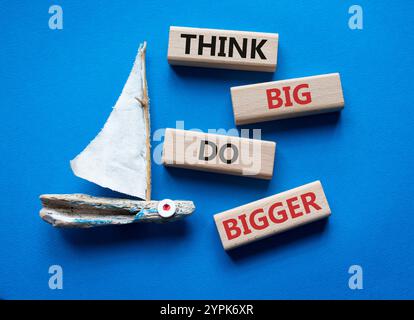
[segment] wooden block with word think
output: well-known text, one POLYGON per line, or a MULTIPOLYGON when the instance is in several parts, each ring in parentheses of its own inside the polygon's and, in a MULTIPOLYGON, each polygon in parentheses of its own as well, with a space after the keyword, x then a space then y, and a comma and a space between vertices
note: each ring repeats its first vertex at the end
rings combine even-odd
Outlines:
POLYGON ((192 28, 171 26, 169 34, 168 59, 169 63, 173 65, 179 65, 203 67, 257 71, 274 72, 277 64, 278 34, 272 33, 265 33, 210 29, 192 28))
POLYGON ((165 132, 162 159, 163 164, 167 166, 179 167, 196 170, 206 171, 264 179, 272 179, 274 163, 276 144, 275 142, 229 136, 168 128, 165 132))
POLYGON ((329 74, 293 79, 241 86, 231 88, 231 94, 235 123, 238 125, 281 119, 328 112, 337 111, 344 107, 344 101, 339 72, 329 74))
POLYGON ((320 181, 316 181, 311 183, 235 208, 218 214, 214 215, 215 222, 224 248, 226 250, 235 248, 258 240, 329 216, 331 212, 320 181))

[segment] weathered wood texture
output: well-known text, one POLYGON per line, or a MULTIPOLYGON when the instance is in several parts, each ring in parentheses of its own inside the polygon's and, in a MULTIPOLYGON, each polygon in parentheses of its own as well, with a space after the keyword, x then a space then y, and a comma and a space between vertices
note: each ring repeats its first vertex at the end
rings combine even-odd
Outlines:
POLYGON ((176 212, 171 218, 162 218, 157 209, 159 201, 143 201, 123 199, 95 197, 83 194, 46 194, 40 196, 43 207, 40 212, 40 216, 42 219, 56 227, 71 227, 84 228, 109 225, 117 225, 144 222, 158 222, 160 223, 174 221, 184 218, 194 213, 195 207, 192 201, 174 201, 176 212))

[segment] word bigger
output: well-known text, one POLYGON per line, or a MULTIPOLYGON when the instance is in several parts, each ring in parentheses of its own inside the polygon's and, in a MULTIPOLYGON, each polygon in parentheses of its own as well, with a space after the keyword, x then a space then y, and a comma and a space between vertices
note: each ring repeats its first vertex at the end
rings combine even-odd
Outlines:
POLYGON ((321 113, 336 111, 342 109, 344 105, 344 100, 339 73, 330 74, 286 80, 250 85, 235 87, 231 87, 231 94, 235 121, 238 125, 300 116, 321 113))
POLYGON ((168 54, 168 60, 170 64, 179 65, 233 69, 275 72, 277 60, 278 38, 278 34, 224 30, 178 27, 170 26, 168 54))
POLYGON ((295 227, 301 225, 315 221, 329 216, 331 212, 320 181, 317 181, 312 183, 266 198, 251 203, 222 213, 216 214, 214 218, 225 251, 272 235, 295 227))
POLYGON ((250 177, 265 179, 271 179, 273 172, 276 143, 267 141, 214 134, 208 134, 200 132, 174 129, 167 128, 165 132, 165 137, 163 147, 162 161, 164 165, 204 171, 209 171, 235 175, 242 175, 250 177))

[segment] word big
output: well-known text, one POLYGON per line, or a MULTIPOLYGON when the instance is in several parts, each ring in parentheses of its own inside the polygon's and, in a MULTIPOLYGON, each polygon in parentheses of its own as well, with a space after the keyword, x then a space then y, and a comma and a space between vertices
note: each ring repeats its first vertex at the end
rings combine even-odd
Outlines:
POLYGON ((234 87, 231 88, 231 96, 235 121, 237 125, 247 124, 265 121, 281 119, 341 110, 344 106, 344 101, 341 84, 340 77, 338 73, 331 74, 277 81, 234 87))
POLYGON ((266 91, 268 106, 269 110, 270 109, 278 108, 282 106, 289 107, 293 106, 292 99, 293 97, 294 102, 300 105, 304 105, 309 104, 312 100, 310 91, 303 92, 302 88, 303 89, 309 89, 309 84, 301 84, 294 87, 292 95, 290 94, 291 88, 290 86, 286 86, 282 87, 284 95, 284 100, 281 96, 281 91, 279 88, 275 88, 267 89, 266 91), (302 92, 299 91, 302 90, 302 92))

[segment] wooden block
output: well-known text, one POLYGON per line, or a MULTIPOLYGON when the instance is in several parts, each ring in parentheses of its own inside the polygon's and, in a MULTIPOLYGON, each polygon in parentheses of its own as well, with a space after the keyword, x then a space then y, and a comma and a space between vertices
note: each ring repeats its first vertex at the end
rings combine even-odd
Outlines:
POLYGON ((336 111, 341 110, 344 106, 344 101, 339 72, 329 74, 293 79, 241 86, 231 88, 231 94, 235 123, 239 125, 293 117, 336 111))
POLYGON ((178 65, 242 70, 257 71, 274 72, 277 64, 278 34, 212 29, 208 29, 181 27, 171 26, 169 34, 168 60, 171 65, 178 65))
POLYGON ((320 181, 316 181, 311 183, 232 209, 218 214, 214 215, 215 222, 224 248, 226 250, 232 249, 260 239, 268 237, 273 235, 329 216, 331 212, 320 181))
POLYGON ((196 170, 207 171, 265 179, 271 179, 273 172, 276 144, 275 142, 229 136, 168 128, 165 133, 162 160, 163 164, 167 166, 179 167, 196 170))

